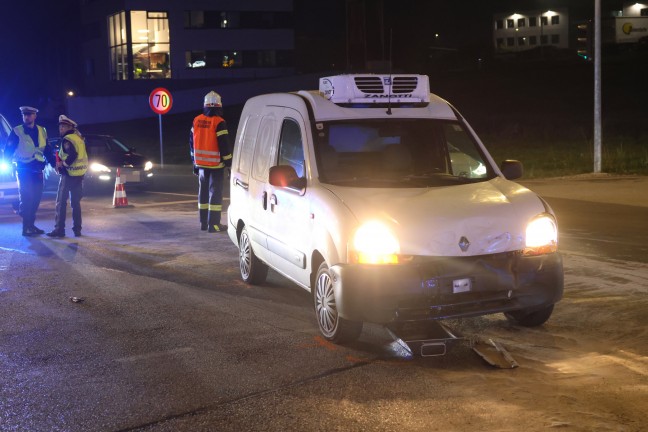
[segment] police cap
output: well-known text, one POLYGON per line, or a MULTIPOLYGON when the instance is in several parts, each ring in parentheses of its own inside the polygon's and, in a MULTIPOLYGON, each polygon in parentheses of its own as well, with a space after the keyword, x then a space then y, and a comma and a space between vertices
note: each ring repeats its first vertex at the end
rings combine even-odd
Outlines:
POLYGON ((38 112, 38 109, 35 108, 30 106, 22 106, 19 108, 22 114, 29 114, 34 113, 34 114, 38 112))
POLYGON ((75 122, 71 119, 64 115, 60 115, 59 118, 59 125, 61 124, 65 124, 71 126, 75 128, 77 127, 77 123, 75 122))

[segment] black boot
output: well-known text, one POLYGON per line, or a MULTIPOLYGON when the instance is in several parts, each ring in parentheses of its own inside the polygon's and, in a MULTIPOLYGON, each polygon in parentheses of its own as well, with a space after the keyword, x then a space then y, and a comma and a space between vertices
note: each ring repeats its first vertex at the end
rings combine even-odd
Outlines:
POLYGON ((51 237, 60 238, 65 237, 65 231, 62 229, 55 229, 50 232, 47 233, 47 236, 51 237))
POLYGON ((32 225, 31 229, 39 235, 45 233, 45 231, 39 228, 34 225, 32 225))
POLYGON ((35 228, 29 227, 25 227, 27 228, 23 228, 22 233, 23 236, 31 237, 36 236, 40 235, 39 234, 38 232, 33 229, 35 228))

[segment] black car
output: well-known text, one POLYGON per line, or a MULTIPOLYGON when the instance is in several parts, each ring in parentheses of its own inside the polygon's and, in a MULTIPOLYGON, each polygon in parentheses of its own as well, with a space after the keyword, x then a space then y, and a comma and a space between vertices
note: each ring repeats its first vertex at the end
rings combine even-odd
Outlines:
MULTIPOLYGON (((88 155, 88 170, 86 174, 84 183, 86 187, 91 188, 102 186, 114 186, 118 168, 120 173, 120 180, 126 187, 135 186, 145 186, 151 183, 154 175, 153 163, 143 155, 136 152, 134 148, 129 147, 110 135, 84 134, 84 138, 88 155)), ((57 150, 61 139, 60 138, 51 140, 57 150)))

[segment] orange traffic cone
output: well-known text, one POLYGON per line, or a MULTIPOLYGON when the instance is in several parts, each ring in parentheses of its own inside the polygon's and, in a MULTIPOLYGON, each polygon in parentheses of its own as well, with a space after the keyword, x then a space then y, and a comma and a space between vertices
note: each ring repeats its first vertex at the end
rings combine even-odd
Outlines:
POLYGON ((115 185, 115 189, 113 197, 113 208, 129 207, 129 206, 124 186, 124 182, 123 184, 120 177, 120 172, 119 168, 117 168, 115 185))

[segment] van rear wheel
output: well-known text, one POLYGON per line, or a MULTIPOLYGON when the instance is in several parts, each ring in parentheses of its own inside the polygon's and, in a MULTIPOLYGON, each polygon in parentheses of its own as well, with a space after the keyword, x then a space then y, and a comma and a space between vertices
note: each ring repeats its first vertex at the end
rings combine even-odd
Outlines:
POLYGON ((249 284, 262 284, 266 279, 268 271, 267 265, 257 258, 253 251, 250 239, 246 228, 244 227, 240 235, 239 242, 239 259, 240 271, 243 281, 249 284))
POLYGON ((315 282, 315 288, 313 291, 313 297, 316 316, 318 323, 319 329, 324 338, 332 342, 339 343, 354 341, 358 338, 362 330, 363 322, 349 321, 339 316, 338 313, 334 290, 329 269, 326 263, 322 263, 319 268, 315 282))

